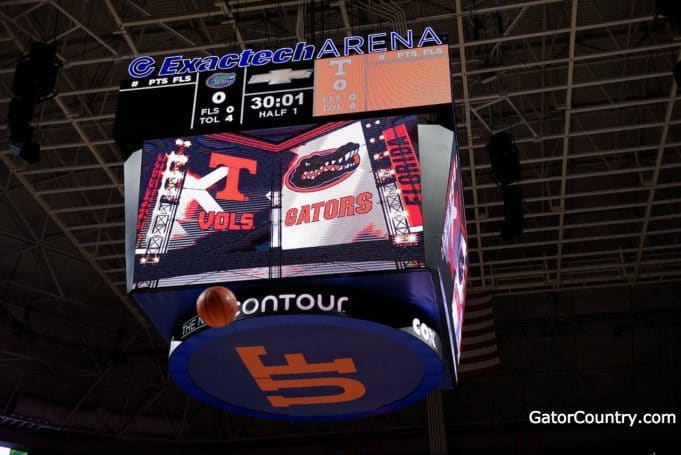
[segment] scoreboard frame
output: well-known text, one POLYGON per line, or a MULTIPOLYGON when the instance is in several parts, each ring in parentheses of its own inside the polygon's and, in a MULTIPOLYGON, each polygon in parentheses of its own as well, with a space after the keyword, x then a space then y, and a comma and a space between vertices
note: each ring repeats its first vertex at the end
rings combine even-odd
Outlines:
MULTIPOLYGON (((113 136, 126 152, 137 151, 126 163, 126 267, 129 291, 170 346, 168 371, 184 391, 214 406, 256 416, 293 421, 333 421, 369 416, 395 410, 418 400, 437 387, 450 388, 456 381, 461 321, 456 291, 467 271, 459 266, 465 231, 464 208, 457 206, 456 223, 447 223, 447 203, 462 194, 448 46, 427 26, 416 47, 411 29, 406 37, 393 33, 380 33, 344 39, 343 56, 330 38, 319 47, 305 43, 275 51, 263 50, 197 58, 166 57, 158 74, 122 82, 113 136), (224 327, 208 327, 197 314, 196 299, 207 286, 229 286, 238 298, 236 318, 224 327), (421 126, 430 123, 446 124, 452 131, 428 134, 432 157, 449 151, 450 173, 444 177, 443 159, 429 159, 429 174, 443 177, 422 183, 421 126)), ((142 55, 128 69, 151 69, 156 61, 142 55)))

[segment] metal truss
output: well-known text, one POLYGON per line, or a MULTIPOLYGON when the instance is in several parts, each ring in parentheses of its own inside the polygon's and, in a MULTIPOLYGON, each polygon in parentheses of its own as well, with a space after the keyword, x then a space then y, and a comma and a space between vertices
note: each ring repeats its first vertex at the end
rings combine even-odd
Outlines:
MULTIPOLYGON (((610 3, 587 0, 568 2, 546 0, 521 2, 490 2, 473 9, 464 1, 455 2, 455 12, 442 7, 398 3, 402 15, 390 15, 385 9, 348 2, 333 3, 325 15, 325 29, 317 34, 334 37, 392 24, 417 28, 428 24, 449 35, 462 157, 468 183, 466 194, 471 236, 471 283, 473 287, 498 287, 503 274, 495 262, 517 257, 516 273, 524 269, 524 263, 542 263, 546 267, 539 276, 533 266, 527 269, 528 279, 518 277, 513 288, 532 289, 561 288, 564 281, 603 265, 586 263, 563 270, 564 245, 579 244, 581 239, 639 240, 633 259, 613 262, 612 283, 636 281, 648 262, 671 252, 645 249, 660 230, 667 235, 677 233, 678 221, 664 217, 679 190, 671 176, 679 174, 678 140, 671 132, 681 121, 675 114, 676 90, 670 72, 681 46, 665 18, 654 18, 653 2, 610 3), (503 205, 488 176, 488 160, 483 147, 492 132, 511 130, 521 150, 527 218, 526 235, 514 244, 502 244, 496 235, 503 205), (630 212, 598 226, 599 208, 617 207, 630 212), (573 236, 569 233, 586 226, 599 227, 598 235, 573 236), (611 186, 589 191, 592 181, 613 177, 611 186), (600 206, 594 199, 618 194, 619 204, 610 199, 600 206), (527 245, 546 247, 528 256, 527 245), (365 14, 374 14, 373 22, 363 22, 365 14)), ((58 41, 63 41, 64 74, 58 97, 44 108, 40 124, 45 161, 39 168, 28 167, 2 153, 4 162, 49 213, 107 281, 123 296, 122 171, 110 138, 117 79, 124 74, 126 64, 135 54, 163 55, 219 52, 234 47, 266 45, 268 41, 248 32, 249 24, 259 23, 266 29, 279 29, 276 40, 312 39, 304 21, 306 2, 217 2, 192 11, 172 11, 158 3, 149 11, 132 0, 107 2, 101 18, 85 23, 68 10, 68 1, 10 1, 0 12, 7 43, 16 43, 17 52, 40 33, 31 19, 48 10, 55 17, 62 15, 58 41), (67 41, 75 38, 92 46, 87 55, 73 55, 67 41), (97 30, 105 25, 118 31, 106 38, 97 30), (95 70, 102 65, 109 69, 107 76, 95 70)), ((630 251, 629 244, 622 240, 616 249, 630 251)), ((13 69, 0 70, 7 82, 13 69)), ((8 93, 0 101, 9 101, 8 93)))

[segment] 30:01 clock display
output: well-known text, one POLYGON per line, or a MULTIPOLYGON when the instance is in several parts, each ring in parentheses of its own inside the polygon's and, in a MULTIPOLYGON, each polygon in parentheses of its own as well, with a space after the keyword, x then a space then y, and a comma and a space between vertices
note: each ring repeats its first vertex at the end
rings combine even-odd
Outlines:
POLYGON ((252 96, 250 105, 251 109, 259 110, 263 108, 268 109, 282 107, 302 106, 304 103, 304 92, 301 91, 295 95, 291 93, 286 93, 280 96, 271 95, 261 96, 252 96))
POLYGON ((302 122, 303 124, 312 120, 312 110, 313 88, 290 89, 250 94, 246 93, 242 113, 243 119, 242 124, 260 127, 268 127, 284 123, 294 123, 302 122))

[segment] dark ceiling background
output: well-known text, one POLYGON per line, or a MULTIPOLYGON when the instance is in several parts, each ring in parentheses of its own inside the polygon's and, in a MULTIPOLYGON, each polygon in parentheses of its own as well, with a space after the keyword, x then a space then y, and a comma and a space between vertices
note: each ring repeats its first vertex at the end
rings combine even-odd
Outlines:
POLYGON ((671 70, 681 51, 678 21, 655 16, 654 1, 584 0, 327 1, 99 0, 6 0, 0 3, 0 119, 4 131, 14 65, 33 39, 55 40, 65 64, 57 84, 59 96, 41 105, 37 114, 38 136, 43 150, 41 162, 30 166, 8 154, 7 136, 0 136, 0 372, 0 439, 31 448, 33 453, 276 453, 429 453, 443 421, 427 417, 442 402, 447 445, 451 453, 520 453, 516 441, 525 434, 539 439, 546 453, 602 452, 639 453, 678 453, 679 425, 627 428, 531 426, 527 416, 531 410, 622 412, 679 412, 681 375, 680 328, 681 112, 671 70), (260 420, 221 412, 184 395, 167 377, 167 347, 124 293, 122 162, 111 137, 118 85, 133 55, 220 54, 242 47, 269 48, 301 40, 413 28, 419 31, 427 24, 449 37, 471 250, 469 292, 485 289, 495 292, 494 310, 502 369, 496 374, 462 380, 460 386, 393 414, 344 423, 303 425, 260 420), (504 201, 489 175, 489 161, 484 147, 492 131, 511 130, 521 151, 526 231, 518 241, 504 242, 499 237, 504 201))

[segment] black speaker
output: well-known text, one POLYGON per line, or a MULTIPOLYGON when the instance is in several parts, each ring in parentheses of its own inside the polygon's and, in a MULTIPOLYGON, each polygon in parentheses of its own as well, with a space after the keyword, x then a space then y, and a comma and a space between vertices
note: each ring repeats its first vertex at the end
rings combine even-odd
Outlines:
POLYGON ((54 90, 59 69, 62 66, 56 56, 56 49, 54 45, 43 42, 33 42, 30 47, 28 54, 21 58, 18 63, 15 72, 12 87, 13 96, 19 98, 29 100, 36 104, 55 95, 54 90))
POLYGON ((514 142, 513 136, 507 132, 500 132, 491 136, 490 141, 485 147, 489 153, 491 168, 491 176, 497 185, 502 186, 509 185, 520 181, 521 177, 520 166, 518 154, 518 150, 514 142))
POLYGON ((15 71, 11 89, 12 97, 9 104, 8 113, 7 131, 9 138, 11 153, 33 163, 38 161, 41 147, 33 141, 34 132, 31 123, 35 106, 41 102, 55 95, 54 91, 56 80, 61 64, 57 58, 55 46, 44 42, 33 42, 30 47, 28 53, 19 60, 15 71))
POLYGON ((503 186, 504 210, 504 221, 501 228, 501 237, 505 240, 511 240, 519 238, 523 231, 524 227, 524 213, 522 197, 522 188, 518 185, 503 186))

